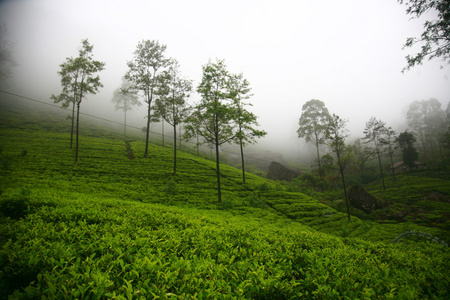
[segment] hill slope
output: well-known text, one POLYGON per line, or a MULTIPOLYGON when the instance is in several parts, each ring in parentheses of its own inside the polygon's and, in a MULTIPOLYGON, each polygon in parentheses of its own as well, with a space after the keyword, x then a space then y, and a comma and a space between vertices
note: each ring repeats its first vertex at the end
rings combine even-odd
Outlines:
MULTIPOLYGON (((436 243, 404 242, 395 244, 387 243, 404 230, 404 225, 393 224, 385 225, 363 222, 355 217, 349 224, 344 215, 303 194, 287 192, 278 184, 250 174, 245 185, 241 183, 240 171, 223 165, 224 204, 216 204, 214 163, 187 153, 180 153, 177 176, 172 176, 172 149, 151 145, 149 159, 140 158, 144 144, 139 140, 124 140, 119 135, 84 125, 80 142, 80 163, 74 166, 66 130, 59 119, 26 114, 27 118, 3 110, 0 127, 2 225, 1 230, 0 295, 59 298, 65 297, 101 299, 106 298, 235 298, 263 299, 359 297, 448 298, 449 279, 445 276, 450 262, 448 248, 436 243), (135 158, 129 159, 130 148, 135 158)), ((414 227, 441 236, 445 230, 414 227)))

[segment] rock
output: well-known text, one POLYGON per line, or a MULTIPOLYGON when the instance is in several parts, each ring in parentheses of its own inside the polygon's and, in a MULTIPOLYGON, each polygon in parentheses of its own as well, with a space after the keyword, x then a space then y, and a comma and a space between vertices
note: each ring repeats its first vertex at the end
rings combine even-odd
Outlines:
POLYGON ((362 187, 358 185, 354 185, 349 188, 348 192, 348 196, 350 203, 351 203, 357 208, 362 210, 366 213, 369 214, 376 206, 376 198, 365 191, 362 187))
POLYGON ((269 171, 268 169, 267 177, 268 179, 277 180, 292 181, 292 180, 300 175, 300 172, 298 171, 283 165, 275 161, 272 161, 269 166, 269 171))

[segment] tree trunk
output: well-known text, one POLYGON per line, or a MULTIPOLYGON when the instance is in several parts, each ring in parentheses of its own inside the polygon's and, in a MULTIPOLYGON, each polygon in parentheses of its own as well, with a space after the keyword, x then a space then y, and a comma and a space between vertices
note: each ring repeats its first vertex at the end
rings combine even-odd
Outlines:
POLYGON ((316 143, 316 147, 317 157, 319 172, 319 176, 321 180, 320 187, 321 191, 323 192, 325 191, 324 184, 323 174, 322 169, 319 150, 319 145, 320 144, 316 143))
MULTIPOLYGON (((351 221, 350 216, 349 203, 347 194, 345 178, 344 173, 343 167, 340 161, 338 162, 339 166, 342 180, 344 192, 344 195, 346 204, 348 219, 349 223, 351 221)), ((339 158, 338 159, 339 161, 339 158)))
POLYGON ((182 131, 182 125, 180 122, 179 127, 179 134, 180 132, 179 137, 179 148, 181 151, 182 145, 182 133, 181 135, 182 131))
POLYGON ((242 171, 243 181, 244 185, 246 183, 245 170, 244 154, 243 149, 243 144, 241 139, 240 144, 241 157, 242 171))
POLYGON ((124 135, 126 138, 126 111, 127 111, 125 108, 124 114, 125 118, 124 116, 124 135))
POLYGON ((196 150, 197 156, 199 156, 199 136, 197 133, 196 138, 197 139, 196 150))
POLYGON ((218 203, 221 203, 222 201, 221 193, 220 168, 219 140, 218 123, 217 116, 215 116, 215 124, 214 128, 215 134, 214 139, 216 155, 216 170, 217 180, 218 198, 218 203))
POLYGON ((221 191, 220 171, 219 154, 219 145, 216 141, 215 147, 216 151, 216 167, 217 179, 218 197, 218 202, 220 203, 222 202, 221 191))
POLYGON ((149 135, 150 129, 151 108, 151 97, 147 91, 148 106, 147 121, 146 136, 145 149, 144 158, 147 158, 148 156, 149 135))
POLYGON ((395 181, 396 181, 396 177, 395 168, 392 166, 394 166, 393 159, 392 151, 390 149, 389 152, 390 150, 389 157, 390 155, 391 168, 394 180, 395 181))
POLYGON ((78 159, 79 143, 79 123, 80 109, 80 105, 81 101, 79 102, 77 102, 77 111, 76 128, 76 145, 75 158, 75 162, 73 163, 77 164, 78 163, 78 159))
POLYGON ((163 148, 165 144, 164 127, 164 120, 165 119, 161 118, 162 128, 162 144, 163 148))
POLYGON ((73 146, 73 139, 75 119, 75 94, 74 96, 72 110, 72 121, 71 132, 70 147, 72 150, 73 146))
POLYGON ((381 177, 382 178, 383 192, 385 189, 385 184, 383 171, 382 166, 380 154, 378 150, 377 149, 377 154, 379 165, 381 177))
POLYGON ((322 177, 321 163, 319 149, 319 144, 316 143, 316 147, 317 159, 319 171, 319 175, 321 179, 322 177))
POLYGON ((176 143, 177 135, 176 128, 176 124, 173 125, 174 133, 174 146, 173 144, 174 150, 174 169, 173 174, 175 177, 176 173, 177 156, 177 147, 176 143))

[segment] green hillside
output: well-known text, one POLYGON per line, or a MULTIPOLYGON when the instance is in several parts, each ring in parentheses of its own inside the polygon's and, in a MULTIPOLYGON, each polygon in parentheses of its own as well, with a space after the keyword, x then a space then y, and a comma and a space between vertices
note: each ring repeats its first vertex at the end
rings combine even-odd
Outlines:
POLYGON ((223 203, 217 204, 214 162, 187 152, 179 152, 177 176, 172 176, 173 149, 152 144, 147 159, 142 158, 144 143, 139 137, 124 139, 119 133, 84 122, 81 133, 79 164, 73 165, 73 150, 69 148, 68 121, 47 112, 16 106, 11 109, 2 108, 0 122, 1 167, 0 294, 6 300, 9 294, 13 299, 71 299, 195 299, 199 298, 274 299, 386 298, 405 299, 431 298, 444 299, 449 297, 450 280, 447 275, 450 263, 448 247, 438 242, 448 241, 448 231, 442 227, 410 222, 383 224, 361 220, 353 216, 349 224, 346 215, 302 193, 289 191, 281 184, 250 174, 245 185, 241 183, 241 171, 223 164, 223 203), (434 242, 421 236, 408 236, 411 230, 425 232, 441 240, 434 242), (390 242, 402 233, 405 238, 395 243, 390 242))

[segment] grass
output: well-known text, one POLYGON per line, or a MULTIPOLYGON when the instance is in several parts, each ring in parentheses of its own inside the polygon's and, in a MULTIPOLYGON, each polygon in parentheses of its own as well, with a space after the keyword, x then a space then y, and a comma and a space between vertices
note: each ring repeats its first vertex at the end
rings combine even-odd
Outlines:
MULTIPOLYGON (((79 165, 73 165, 73 152, 68 143, 67 121, 45 114, 45 119, 36 111, 27 115, 24 125, 22 109, 21 116, 2 111, 0 121, 1 168, 0 201, 2 207, 0 219, 0 295, 14 299, 38 298, 127 299, 197 299, 201 298, 250 299, 398 298, 402 299, 425 298, 445 299, 449 297, 447 273, 450 259, 447 247, 418 236, 407 236, 394 244, 393 240, 405 231, 426 232, 443 240, 449 232, 444 228, 392 221, 385 224, 353 218, 349 224, 346 215, 321 203, 312 196, 290 191, 280 184, 248 173, 246 184, 241 183, 241 171, 223 164, 223 204, 217 204, 214 162, 186 152, 179 152, 177 176, 172 176, 172 149, 150 144, 149 159, 142 158, 144 144, 138 137, 125 140, 120 134, 86 124, 81 128, 79 165), (134 159, 128 158, 127 141, 134 154, 134 159)), ((446 191, 438 180, 434 189, 431 181, 421 187, 426 193, 437 189, 443 195, 446 191)), ((434 204, 428 207, 432 215, 439 215, 435 209, 448 209, 434 204)), ((384 194, 385 199, 396 195, 393 189, 384 194)), ((418 190, 400 190, 404 197, 418 190)), ((370 191, 380 197, 377 186, 370 191)))

